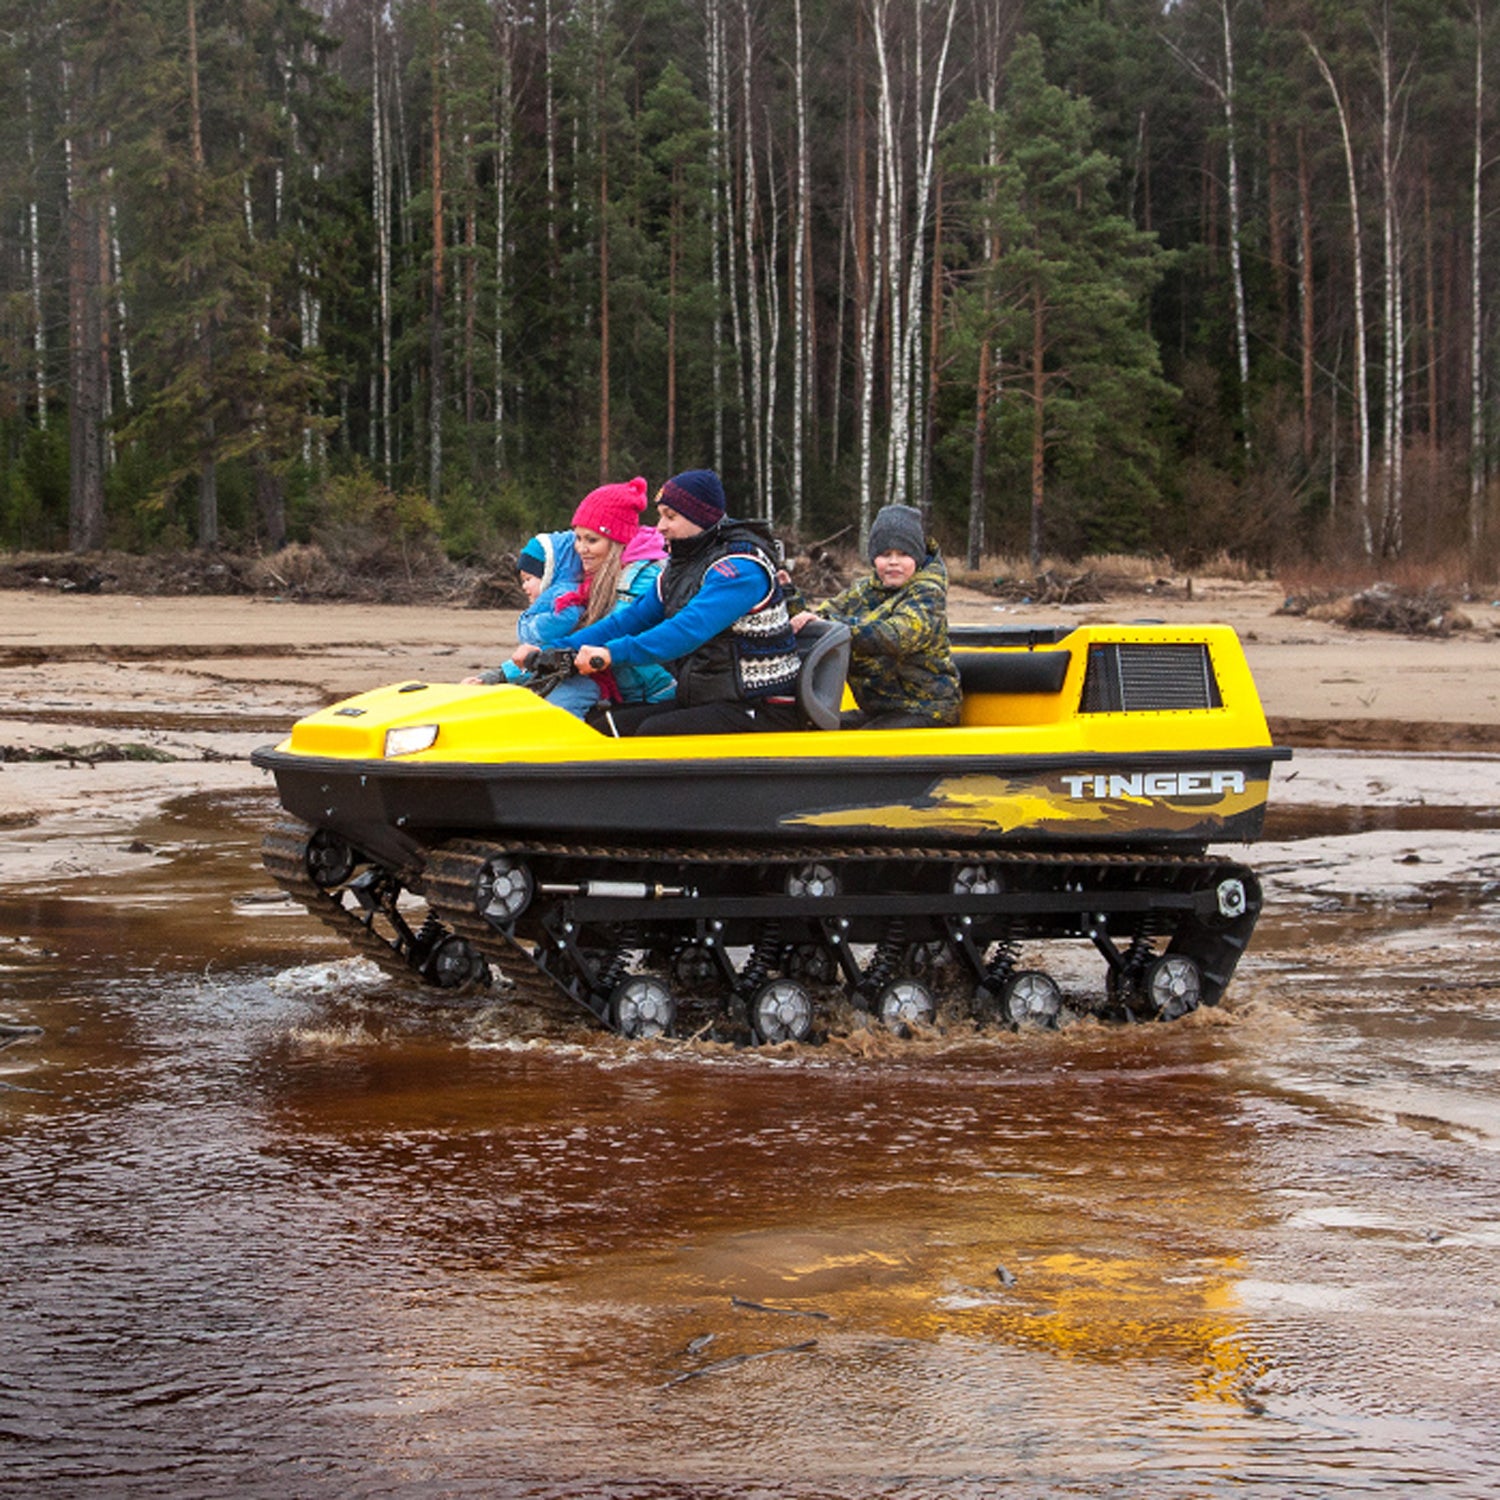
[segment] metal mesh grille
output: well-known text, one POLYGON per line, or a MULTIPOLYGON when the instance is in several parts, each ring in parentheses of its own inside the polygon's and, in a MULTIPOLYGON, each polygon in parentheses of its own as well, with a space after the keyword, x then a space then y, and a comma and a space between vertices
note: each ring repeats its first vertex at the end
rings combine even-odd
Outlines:
POLYGON ((1199 643, 1169 644, 1125 643, 1091 647, 1081 704, 1082 712, 1154 711, 1221 707, 1222 702, 1206 645, 1199 643))

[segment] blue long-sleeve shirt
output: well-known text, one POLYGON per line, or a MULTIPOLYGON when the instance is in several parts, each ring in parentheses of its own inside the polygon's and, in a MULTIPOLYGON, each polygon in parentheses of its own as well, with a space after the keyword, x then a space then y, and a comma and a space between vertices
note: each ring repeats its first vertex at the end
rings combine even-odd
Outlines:
POLYGON ((657 588, 629 606, 555 642, 556 647, 575 652, 587 645, 608 645, 613 663, 624 665, 675 661, 690 654, 756 608, 766 596, 769 582, 764 568, 751 559, 731 556, 719 559, 708 568, 698 593, 675 616, 667 617, 657 588))

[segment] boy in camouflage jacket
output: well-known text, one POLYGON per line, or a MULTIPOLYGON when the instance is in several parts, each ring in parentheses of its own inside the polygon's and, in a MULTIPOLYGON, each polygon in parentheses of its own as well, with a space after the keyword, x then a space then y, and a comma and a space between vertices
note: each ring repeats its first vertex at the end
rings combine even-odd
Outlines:
POLYGON ((873 572, 812 611, 799 614, 792 622, 795 629, 814 616, 847 624, 853 637, 848 681, 859 710, 844 715, 844 727, 872 729, 951 726, 959 723, 961 699, 959 677, 950 652, 946 610, 947 572, 935 542, 926 535, 919 511, 905 505, 884 506, 872 523, 868 547, 873 572))

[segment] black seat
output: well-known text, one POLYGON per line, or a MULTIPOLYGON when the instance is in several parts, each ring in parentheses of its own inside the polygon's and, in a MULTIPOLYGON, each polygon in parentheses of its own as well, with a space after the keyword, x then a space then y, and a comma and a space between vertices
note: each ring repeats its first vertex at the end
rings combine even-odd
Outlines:
POLYGON ((1061 691, 1072 659, 1067 650, 992 651, 956 650, 953 654, 965 694, 1053 694, 1061 691))
POLYGON ((838 622, 814 619, 803 625, 796 638, 801 667, 797 687, 797 702, 803 716, 811 727, 828 730, 840 728, 840 710, 850 657, 851 637, 847 626, 838 622))

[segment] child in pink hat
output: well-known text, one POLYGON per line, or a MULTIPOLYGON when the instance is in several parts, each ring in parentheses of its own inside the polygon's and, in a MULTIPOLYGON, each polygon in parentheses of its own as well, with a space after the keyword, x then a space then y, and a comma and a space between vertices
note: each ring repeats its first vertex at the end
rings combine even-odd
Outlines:
MULTIPOLYGON (((647 482, 639 476, 627 482, 602 485, 583 497, 573 516, 574 543, 584 573, 576 590, 559 595, 555 607, 560 611, 580 605, 583 624, 595 623, 652 590, 666 558, 665 546, 656 528, 640 526, 648 495, 647 482)), ((578 677, 565 682, 551 692, 548 701, 581 717, 604 695, 614 701, 642 703, 659 701, 672 696, 676 686, 671 674, 657 664, 625 667, 601 677, 578 677)))

